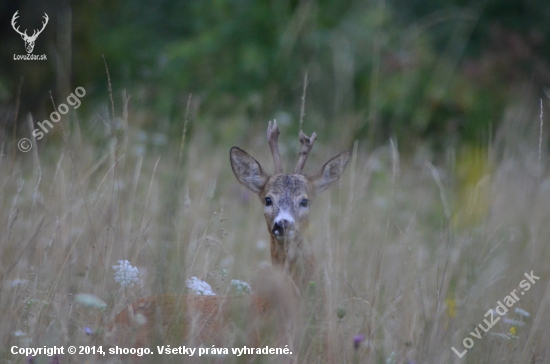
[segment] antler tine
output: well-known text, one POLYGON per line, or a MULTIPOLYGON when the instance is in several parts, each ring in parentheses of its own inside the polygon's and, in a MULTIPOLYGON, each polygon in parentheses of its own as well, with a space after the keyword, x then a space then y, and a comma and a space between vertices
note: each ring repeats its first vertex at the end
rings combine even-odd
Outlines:
POLYGON ((18 13, 18 9, 14 15, 13 15, 11 24, 12 24, 13 29, 19 34, 23 36, 24 34, 26 37, 26 29, 24 33, 19 30, 19 26, 16 26, 16 21, 19 17, 18 13))
POLYGON ((283 169, 279 151, 278 146, 278 137, 280 133, 275 118, 272 124, 269 120, 267 132, 267 137, 271 152, 273 157, 275 169, 275 174, 283 173, 283 169))
POLYGON ((33 35, 31 38, 34 37, 38 37, 38 35, 42 33, 48 23, 49 19, 48 15, 45 13, 46 14, 42 17, 46 20, 43 22, 42 23, 42 29, 38 30, 40 31, 34 30, 33 35))
POLYGON ((42 21, 43 26, 41 30, 40 29, 40 33, 42 32, 48 23, 49 19, 48 15, 47 14, 46 12, 45 15, 42 17, 46 20, 43 22, 42 21))
POLYGON ((299 137, 302 145, 302 149, 299 154, 299 158, 294 171, 294 174, 298 174, 302 172, 304 166, 313 145, 314 141, 316 138, 316 134, 314 131, 310 138, 302 132, 304 131, 300 131, 299 137))

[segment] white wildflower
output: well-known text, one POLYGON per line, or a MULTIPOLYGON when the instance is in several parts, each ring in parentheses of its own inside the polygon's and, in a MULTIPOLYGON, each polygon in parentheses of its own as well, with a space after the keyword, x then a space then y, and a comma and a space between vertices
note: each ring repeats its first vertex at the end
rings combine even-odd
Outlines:
POLYGON ((101 310, 105 309, 108 305, 102 300, 98 297, 92 294, 80 293, 75 296, 75 302, 83 306, 90 308, 95 308, 101 310))
POLYGON ((117 282, 123 287, 130 286, 128 287, 133 287, 134 283, 137 283, 139 280, 138 276, 139 270, 131 265, 129 261, 125 260, 119 260, 117 265, 113 266, 116 272, 114 277, 116 282, 117 282))
POLYGON ((252 292, 250 285, 246 282, 239 280, 231 280, 231 281, 230 285, 236 289, 239 294, 251 294, 252 292))
POLYGON ((210 285, 206 282, 201 280, 194 276, 189 279, 187 279, 186 284, 187 287, 190 292, 191 293, 199 295, 215 295, 210 285))
POLYGON ((525 325, 525 323, 520 321, 509 319, 507 318, 503 318, 503 323, 509 325, 514 326, 518 326, 520 327, 525 325))
POLYGON ((11 287, 14 288, 20 286, 26 285, 28 282, 28 280, 24 279, 13 279, 15 280, 11 281, 11 287))
POLYGON ((530 313, 529 313, 526 311, 520 308, 515 308, 514 312, 519 315, 527 318, 530 317, 530 313))
POLYGON ((142 326, 146 324, 147 322, 148 321, 146 316, 140 313, 137 313, 135 316, 135 322, 138 326, 142 326))

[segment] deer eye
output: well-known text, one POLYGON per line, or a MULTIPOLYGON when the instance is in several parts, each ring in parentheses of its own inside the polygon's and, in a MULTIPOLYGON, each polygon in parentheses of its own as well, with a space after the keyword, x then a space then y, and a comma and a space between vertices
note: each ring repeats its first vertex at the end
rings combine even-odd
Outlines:
POLYGON ((266 197, 265 200, 265 206, 271 206, 272 204, 272 199, 270 197, 266 197))
POLYGON ((304 198, 304 200, 303 198, 300 202, 300 206, 303 207, 308 207, 309 204, 309 200, 304 198))

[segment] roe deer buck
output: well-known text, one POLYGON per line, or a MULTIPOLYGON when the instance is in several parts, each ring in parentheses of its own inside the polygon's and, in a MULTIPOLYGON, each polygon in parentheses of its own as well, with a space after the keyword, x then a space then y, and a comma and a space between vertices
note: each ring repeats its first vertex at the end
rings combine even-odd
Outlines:
MULTIPOLYGON (((271 242, 270 250, 273 269, 267 278, 271 280, 249 297, 189 296, 168 295, 141 299, 118 314, 110 327, 129 326, 134 328, 132 339, 140 346, 151 341, 153 331, 160 329, 160 338, 164 339, 169 336, 193 341, 197 344, 212 344, 222 337, 232 321, 231 314, 242 312, 262 322, 248 330, 246 341, 250 342, 250 333, 256 334, 255 343, 267 342, 261 332, 270 325, 274 327, 279 345, 288 325, 295 325, 293 313, 296 301, 308 307, 302 313, 307 312, 306 325, 314 326, 320 315, 325 315, 324 290, 316 288, 316 282, 320 282, 322 275, 318 270, 314 254, 308 238, 310 201, 340 178, 351 155, 350 151, 342 152, 311 173, 301 173, 316 136, 314 132, 310 138, 300 131, 302 148, 293 174, 284 174, 278 148, 279 131, 276 122, 268 125, 267 136, 275 166, 275 175, 266 174, 258 162, 241 148, 233 147, 230 151, 230 161, 234 174, 239 182, 258 195, 264 206, 264 214, 271 242), (277 275, 282 271, 283 278, 277 275)), ((305 337, 312 333, 308 327, 302 334, 300 344, 305 344, 306 351, 311 351, 313 341, 305 337)), ((321 345, 321 356, 326 352, 326 337, 322 334, 321 345)), ((323 360, 332 360, 325 356, 323 360)))

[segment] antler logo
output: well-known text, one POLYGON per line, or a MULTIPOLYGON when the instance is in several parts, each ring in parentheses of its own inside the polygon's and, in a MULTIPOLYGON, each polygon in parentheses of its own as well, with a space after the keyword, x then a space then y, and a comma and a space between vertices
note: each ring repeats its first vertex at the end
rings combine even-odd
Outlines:
POLYGON ((20 34, 25 43, 25 48, 28 54, 32 53, 34 48, 36 39, 42 32, 45 28, 47 24, 49 19, 47 14, 44 15, 45 22, 42 23, 42 28, 38 31, 34 29, 32 36, 27 36, 27 29, 23 32, 19 31, 19 26, 16 27, 16 20, 19 16, 17 10, 12 19, 11 23, 14 30, 19 34, 20 34))

